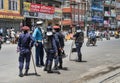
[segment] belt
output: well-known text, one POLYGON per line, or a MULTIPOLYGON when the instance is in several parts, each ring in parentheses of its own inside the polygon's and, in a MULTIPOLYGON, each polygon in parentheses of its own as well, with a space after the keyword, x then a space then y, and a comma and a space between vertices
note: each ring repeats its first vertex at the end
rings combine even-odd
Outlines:
POLYGON ((42 40, 37 40, 37 42, 42 42, 42 40))

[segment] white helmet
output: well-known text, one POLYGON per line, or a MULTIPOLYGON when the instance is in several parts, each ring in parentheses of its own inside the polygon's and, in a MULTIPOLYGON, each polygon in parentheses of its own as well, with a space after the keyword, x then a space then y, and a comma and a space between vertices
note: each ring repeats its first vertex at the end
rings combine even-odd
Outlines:
POLYGON ((54 33, 50 31, 45 34, 48 36, 52 36, 53 34, 54 33))
POLYGON ((37 21, 36 24, 42 24, 44 22, 42 21, 37 21))

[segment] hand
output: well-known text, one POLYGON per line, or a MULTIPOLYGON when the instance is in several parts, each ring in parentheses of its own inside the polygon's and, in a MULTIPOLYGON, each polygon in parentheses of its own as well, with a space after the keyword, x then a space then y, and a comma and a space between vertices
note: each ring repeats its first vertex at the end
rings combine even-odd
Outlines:
POLYGON ((34 44, 37 46, 38 46, 38 43, 34 44))
POLYGON ((55 56, 58 56, 58 53, 55 53, 55 56))

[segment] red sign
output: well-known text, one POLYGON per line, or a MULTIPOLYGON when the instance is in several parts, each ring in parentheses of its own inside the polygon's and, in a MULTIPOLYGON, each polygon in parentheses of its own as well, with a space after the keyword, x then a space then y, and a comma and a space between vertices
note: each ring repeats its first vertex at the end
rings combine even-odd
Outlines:
POLYGON ((55 8, 50 6, 46 6, 42 5, 40 11, 42 13, 54 14, 55 10, 55 8))
POLYGON ((30 7, 30 11, 33 12, 40 12, 41 6, 41 4, 37 4, 31 3, 30 7))
POLYGON ((51 6, 46 6, 41 4, 37 4, 31 3, 30 7, 30 11, 33 12, 38 12, 50 14, 54 14, 55 10, 55 8, 51 6))

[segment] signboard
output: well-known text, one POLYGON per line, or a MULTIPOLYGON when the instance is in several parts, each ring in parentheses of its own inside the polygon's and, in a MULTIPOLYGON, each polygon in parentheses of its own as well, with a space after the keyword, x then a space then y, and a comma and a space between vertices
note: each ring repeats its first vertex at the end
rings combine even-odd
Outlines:
POLYGON ((28 11, 24 12, 24 17, 31 18, 35 18, 48 19, 53 19, 53 14, 47 14, 35 12, 26 12, 28 11))
POLYGON ((92 21, 99 22, 103 23, 103 18, 98 16, 92 16, 92 21))
POLYGON ((62 9, 60 8, 55 8, 54 18, 61 18, 62 16, 62 9))
POLYGON ((40 4, 31 3, 27 2, 24 2, 24 11, 33 12, 37 12, 49 14, 54 14, 55 10, 55 8, 51 6, 47 6, 40 4))
POLYGON ((103 11, 103 8, 98 7, 94 6, 92 6, 91 9, 97 11, 103 11))

